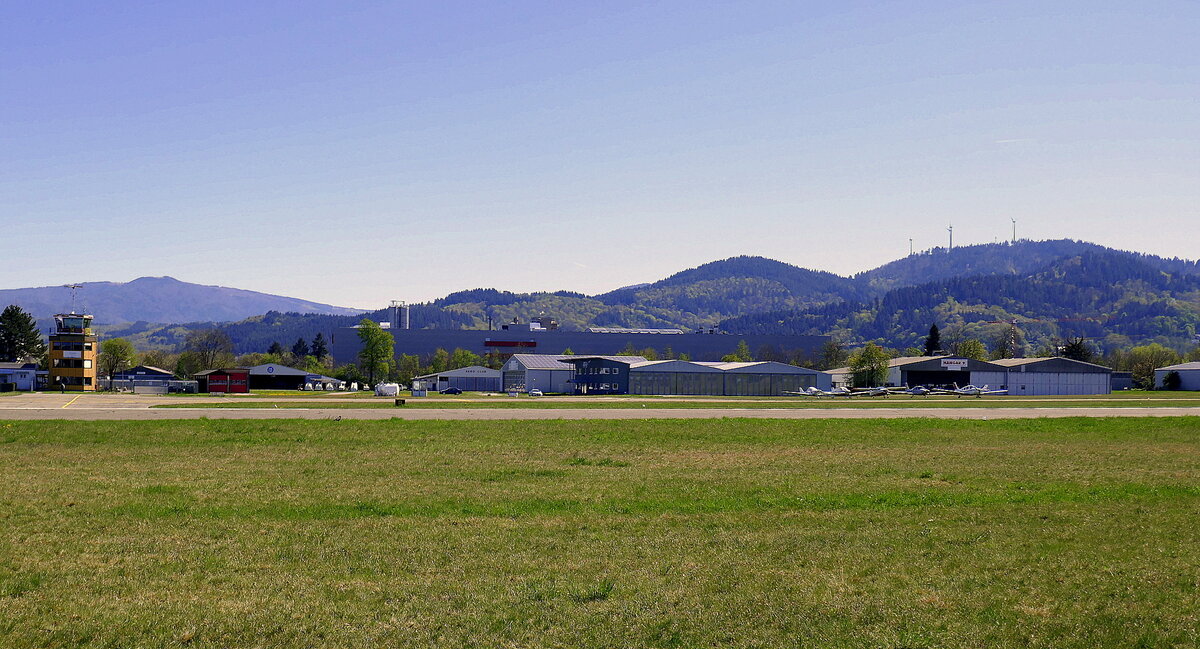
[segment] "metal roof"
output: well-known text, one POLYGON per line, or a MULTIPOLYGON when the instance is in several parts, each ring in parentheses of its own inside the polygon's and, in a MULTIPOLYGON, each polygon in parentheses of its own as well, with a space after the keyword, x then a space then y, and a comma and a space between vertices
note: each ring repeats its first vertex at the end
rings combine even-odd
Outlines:
POLYGON ((233 372, 244 373, 248 373, 249 368, 241 367, 233 367, 231 368, 222 368, 212 369, 194 373, 193 376, 207 376, 216 373, 228 373, 233 372))
POLYGON ((588 333, 614 334, 683 334, 684 330, 676 328, 664 328, 660 329, 652 328, 633 328, 611 327, 587 327, 588 333))
POLYGON ((991 363, 1006 367, 1017 367, 1049 362, 1062 362, 1101 369, 1106 372, 1111 371, 1111 368, 1097 364, 1080 361, 1063 357, 1035 357, 1031 358, 1019 358, 999 359, 988 361, 991 363))
POLYGON ((568 359, 589 359, 593 358, 609 360, 631 364, 646 361, 644 357, 639 356, 577 355, 553 355, 531 354, 513 354, 509 360, 516 360, 527 369, 574 370, 574 366, 561 361, 568 359))
POLYGON ((140 370, 147 370, 165 375, 173 375, 173 372, 153 366, 139 365, 114 373, 117 375, 122 375, 131 374, 136 375, 136 372, 140 370))
POLYGON ((312 373, 302 370, 275 363, 269 363, 255 366, 249 368, 251 376, 297 376, 299 377, 308 376, 312 373))
POLYGON ((1200 362, 1188 362, 1180 364, 1158 368, 1156 368, 1156 371, 1162 371, 1164 370, 1168 371, 1187 370, 1200 370, 1200 362))
POLYGON ((675 360, 648 361, 639 363, 631 364, 629 369, 683 372, 689 371, 698 372, 720 372, 719 363, 691 361, 675 360))
MULTIPOLYGON (((888 364, 889 368, 899 367, 918 363, 944 359, 965 360, 974 360, 963 357, 948 355, 942 355, 940 356, 932 356, 900 357, 889 359, 888 364)), ((852 372, 851 367, 846 366, 825 371, 832 374, 848 374, 852 372)), ((990 363, 993 361, 975 361, 973 362, 990 363)))
POLYGON ((444 376, 449 377, 471 376, 482 375, 491 378, 498 378, 503 373, 499 370, 476 365, 432 373, 420 376, 413 377, 414 380, 421 379, 427 379, 444 376))

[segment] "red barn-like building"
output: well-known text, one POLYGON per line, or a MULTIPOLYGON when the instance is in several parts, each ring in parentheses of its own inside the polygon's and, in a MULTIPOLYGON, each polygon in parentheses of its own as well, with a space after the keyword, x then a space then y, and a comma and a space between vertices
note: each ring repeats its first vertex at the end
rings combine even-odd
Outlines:
POLYGON ((221 368, 197 373, 193 375, 199 383, 199 392, 220 393, 249 393, 249 380, 250 370, 246 368, 221 368))

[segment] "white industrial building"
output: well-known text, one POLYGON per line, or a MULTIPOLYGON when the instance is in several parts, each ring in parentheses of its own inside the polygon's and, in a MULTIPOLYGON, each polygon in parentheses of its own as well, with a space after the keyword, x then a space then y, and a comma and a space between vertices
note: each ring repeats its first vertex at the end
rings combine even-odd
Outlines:
POLYGON ((990 362, 1008 370, 1005 385, 1010 395, 1090 395, 1109 394, 1112 390, 1112 370, 1107 367, 1061 357, 1045 358, 1000 359, 990 362))
MULTIPOLYGON (((1064 358, 1028 358, 982 361, 960 357, 948 356, 944 357, 905 357, 890 359, 886 386, 897 387, 966 385, 987 386, 991 389, 1008 390, 1010 395, 1076 395, 1109 394, 1112 388, 1112 370, 1106 367, 1064 358)), ((850 387, 852 372, 848 366, 830 371, 835 386, 850 387)))
POLYGON ((1164 381, 1168 374, 1175 371, 1180 377, 1180 390, 1195 391, 1200 391, 1200 362, 1189 362, 1155 369, 1154 385, 1156 389, 1162 389, 1164 386, 1164 381))
MULTIPOLYGON (((37 387, 39 370, 37 363, 11 362, 0 362, 0 391, 32 391, 37 387)), ((43 376, 46 371, 42 371, 43 376)))

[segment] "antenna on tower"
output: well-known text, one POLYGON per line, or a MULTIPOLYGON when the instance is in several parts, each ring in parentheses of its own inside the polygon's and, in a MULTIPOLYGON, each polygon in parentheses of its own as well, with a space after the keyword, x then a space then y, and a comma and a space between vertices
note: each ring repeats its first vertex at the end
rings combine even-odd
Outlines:
POLYGON ((913 246, 913 239, 909 237, 910 249, 910 255, 911 257, 914 253, 913 246))
POLYGON ((948 226, 949 238, 949 244, 948 251, 953 249, 953 226, 952 224, 948 226))
POLYGON ((1017 241, 1016 225, 1017 221, 1015 218, 1010 218, 1012 225, 1012 242, 1015 244, 1017 241))
POLYGON ((84 286, 81 284, 68 284, 63 286, 70 289, 71 289, 72 302, 71 305, 71 312, 73 315, 76 311, 76 291, 84 286))

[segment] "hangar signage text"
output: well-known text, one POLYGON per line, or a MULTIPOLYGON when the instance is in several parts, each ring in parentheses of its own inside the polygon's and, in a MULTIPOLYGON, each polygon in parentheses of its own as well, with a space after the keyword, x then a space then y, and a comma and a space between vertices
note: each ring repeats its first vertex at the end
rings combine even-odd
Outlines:
POLYGON ((962 371, 967 370, 969 363, 969 359, 941 359, 941 366, 944 370, 953 371, 962 371))

